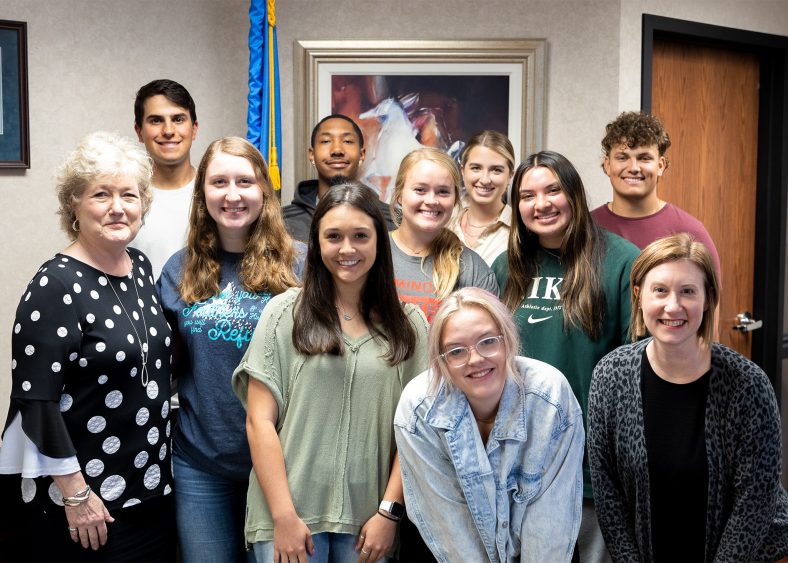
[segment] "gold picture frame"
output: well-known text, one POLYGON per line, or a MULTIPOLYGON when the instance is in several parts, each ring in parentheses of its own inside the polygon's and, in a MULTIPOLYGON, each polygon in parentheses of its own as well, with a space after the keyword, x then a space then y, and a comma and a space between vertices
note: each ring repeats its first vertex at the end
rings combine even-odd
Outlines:
MULTIPOLYGON (((299 179, 312 178, 314 173, 305 156, 312 128, 323 117, 335 112, 337 97, 336 84, 339 76, 377 82, 394 77, 410 80, 410 84, 430 81, 437 84, 453 79, 462 81, 457 96, 463 96, 468 89, 463 86, 474 81, 479 84, 474 102, 466 104, 465 115, 477 117, 488 98, 499 124, 505 115, 507 133, 515 149, 515 155, 519 160, 543 147, 545 127, 546 41, 542 39, 520 40, 312 40, 296 41, 294 55, 295 171, 299 179), (493 84, 503 84, 499 87, 488 88, 493 84)), ((464 131, 469 135, 477 131, 464 131)))

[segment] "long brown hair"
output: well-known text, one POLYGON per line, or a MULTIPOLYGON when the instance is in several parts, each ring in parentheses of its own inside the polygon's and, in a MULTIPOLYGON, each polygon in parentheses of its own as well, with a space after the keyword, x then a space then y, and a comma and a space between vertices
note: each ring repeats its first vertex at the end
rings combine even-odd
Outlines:
POLYGON ((339 316, 335 306, 336 290, 334 279, 323 261, 320 248, 320 222, 329 211, 340 206, 352 207, 368 215, 373 223, 377 239, 375 260, 368 273, 366 281, 361 292, 360 313, 375 338, 387 343, 389 352, 384 358, 393 366, 411 357, 417 342, 416 331, 405 313, 396 293, 393 268, 388 234, 377 196, 369 187, 358 182, 349 182, 331 187, 319 201, 310 227, 303 290, 297 300, 292 336, 294 348, 303 354, 312 355, 324 353, 342 355, 344 350, 339 316))
MULTIPOLYGON (((432 277, 436 295, 441 299, 447 297, 454 289, 460 274, 460 258, 464 246, 457 235, 445 225, 441 232, 431 243, 429 247, 429 254, 433 259, 433 270, 432 277)), ((427 147, 414 150, 405 156, 401 163, 398 171, 390 205, 392 214, 397 225, 401 224, 402 214, 398 204, 404 190, 406 177, 412 168, 419 162, 423 160, 428 160, 444 168, 450 173, 454 187, 455 200, 454 207, 457 213, 460 209, 460 187, 462 180, 460 172, 456 164, 448 154, 435 148, 427 147)))
POLYGON ((182 299, 188 303, 205 300, 220 291, 221 267, 219 259, 221 248, 217 224, 207 211, 204 188, 207 167, 218 152, 244 158, 251 163, 259 187, 263 195, 262 207, 259 218, 251 225, 239 269, 239 278, 244 288, 251 292, 268 291, 275 295, 300 284, 293 271, 296 255, 293 241, 285 229, 279 202, 273 192, 267 167, 262 155, 251 143, 239 137, 223 137, 211 143, 202 158, 196 173, 190 219, 190 225, 182 280, 178 287, 182 299))
POLYGON ((539 276, 538 253, 540 246, 538 236, 527 229, 519 213, 520 185, 526 173, 537 167, 544 167, 553 173, 565 195, 573 214, 562 240, 560 251, 564 274, 561 296, 565 329, 579 326, 593 341, 599 337, 604 319, 606 304, 600 276, 605 247, 605 243, 600 229, 594 222, 589 211, 584 187, 581 179, 571 162, 562 155, 551 151, 543 151, 531 155, 518 167, 513 179, 510 195, 510 201, 513 217, 517 218, 510 232, 508 247, 509 276, 503 294, 503 301, 513 311, 522 303, 534 278, 539 276))

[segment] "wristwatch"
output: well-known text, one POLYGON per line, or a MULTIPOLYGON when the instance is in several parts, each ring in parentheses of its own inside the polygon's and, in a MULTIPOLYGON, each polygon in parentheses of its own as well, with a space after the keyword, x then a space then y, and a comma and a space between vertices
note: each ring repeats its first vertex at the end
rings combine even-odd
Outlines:
POLYGON ((395 519, 400 520, 405 514, 405 506, 395 501, 382 500, 379 506, 379 509, 384 511, 389 514, 395 519))

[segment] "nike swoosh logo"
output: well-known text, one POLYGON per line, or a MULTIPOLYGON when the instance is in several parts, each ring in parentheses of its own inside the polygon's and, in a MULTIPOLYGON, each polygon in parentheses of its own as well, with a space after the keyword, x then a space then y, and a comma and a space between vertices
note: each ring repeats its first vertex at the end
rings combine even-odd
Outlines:
POLYGON ((542 318, 534 318, 532 314, 530 314, 528 319, 528 323, 531 324, 535 324, 549 319, 553 317, 551 316, 550 316, 542 318))

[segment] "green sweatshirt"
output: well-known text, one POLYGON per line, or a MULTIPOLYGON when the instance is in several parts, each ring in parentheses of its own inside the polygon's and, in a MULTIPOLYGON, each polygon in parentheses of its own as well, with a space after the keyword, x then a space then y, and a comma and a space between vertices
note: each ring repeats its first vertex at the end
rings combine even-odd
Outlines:
MULTIPOLYGON (((555 251, 539 250, 539 274, 533 280, 522 303, 513 313, 520 334, 521 355, 543 361, 559 369, 568 380, 582 409, 586 426, 588 398, 592 372, 598 361, 609 352, 629 341, 630 307, 630 273, 632 264, 640 251, 625 239, 603 230, 606 249, 602 266, 601 279, 606 301, 606 312, 600 337, 594 342, 581 328, 571 328, 564 330, 562 305, 560 293, 564 271, 555 251)), ((493 268, 503 293, 508 275, 508 257, 506 252, 494 261, 493 268)), ((587 455, 584 459, 584 497, 591 498, 591 481, 587 455)))

